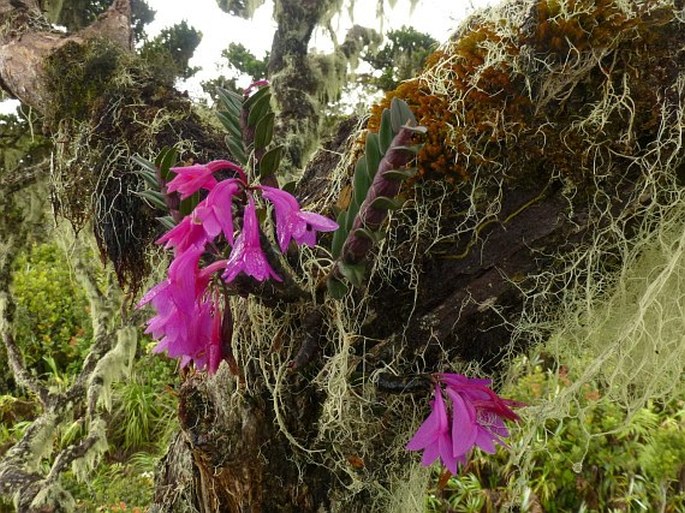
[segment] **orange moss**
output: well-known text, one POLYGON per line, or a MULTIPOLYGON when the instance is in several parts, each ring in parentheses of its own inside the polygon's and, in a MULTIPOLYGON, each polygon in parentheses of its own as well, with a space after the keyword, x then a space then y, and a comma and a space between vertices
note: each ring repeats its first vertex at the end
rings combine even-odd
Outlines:
POLYGON ((568 6, 563 13, 561 9, 561 3, 557 0, 540 1, 536 7, 537 25, 533 36, 529 41, 537 50, 555 56, 560 59, 565 59, 570 52, 582 52, 609 46, 618 35, 623 34, 625 30, 637 26, 637 19, 627 19, 614 0, 570 0, 564 3, 568 6))
MULTIPOLYGON (((368 124, 369 130, 377 132, 382 111, 389 106, 392 98, 397 97, 407 101, 414 112, 419 123, 428 129, 425 143, 418 155, 419 175, 426 178, 444 177, 450 182, 461 181, 468 178, 466 158, 458 159, 459 154, 468 155, 471 164, 484 161, 485 156, 474 154, 468 146, 468 140, 484 137, 492 142, 503 136, 500 129, 504 114, 510 120, 521 116, 521 109, 528 109, 529 103, 523 93, 522 84, 512 81, 510 69, 503 65, 483 67, 488 51, 486 43, 502 44, 501 37, 497 34, 494 26, 484 24, 467 33, 446 50, 438 50, 428 58, 426 66, 427 73, 440 66, 440 76, 445 76, 448 83, 444 84, 454 95, 431 94, 429 83, 420 79, 402 83, 396 90, 389 92, 383 100, 372 108, 372 115, 368 124), (459 94, 461 116, 455 114, 451 102, 459 94), (474 84, 473 75, 480 71, 479 79, 474 84)), ((516 46, 507 42, 505 46, 512 56, 517 52, 516 46)))
MULTIPOLYGON (((579 95, 559 101, 554 97, 545 105, 535 104, 541 83, 554 73, 561 75, 580 58, 590 58, 589 53, 604 48, 614 49, 623 44, 629 45, 638 39, 648 40, 654 27, 654 12, 639 13, 634 17, 628 17, 613 0, 570 0, 562 3, 557 0, 540 0, 528 15, 530 19, 520 27, 507 26, 508 20, 503 18, 495 22, 476 18, 447 46, 428 57, 425 70, 419 78, 403 83, 372 108, 368 129, 378 131, 381 114, 395 96, 405 100, 413 110, 419 123, 428 129, 425 143, 417 157, 420 177, 458 182, 468 179, 473 170, 489 162, 524 159, 526 155, 540 155, 542 146, 550 164, 549 174, 566 166, 570 175, 581 171, 568 161, 569 144, 576 144, 579 156, 587 149, 582 137, 572 134, 565 141, 565 147, 558 143, 560 127, 549 120, 556 120, 563 124, 589 107, 591 99, 610 81, 615 80, 599 64, 579 85, 579 95), (533 54, 529 57, 539 69, 532 68, 528 76, 521 69, 520 51, 523 47, 533 54)), ((642 87, 638 81, 631 89, 642 87)))

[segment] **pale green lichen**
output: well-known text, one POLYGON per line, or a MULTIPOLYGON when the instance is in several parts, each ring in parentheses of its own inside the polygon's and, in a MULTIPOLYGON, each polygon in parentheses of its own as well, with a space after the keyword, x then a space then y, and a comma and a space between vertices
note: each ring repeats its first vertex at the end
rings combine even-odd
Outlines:
POLYGON ((115 381, 129 376, 136 350, 138 336, 137 331, 132 325, 118 329, 116 345, 106 354, 99 361, 89 380, 87 396, 88 404, 96 404, 109 412, 111 409, 111 386, 115 381))
POLYGON ((70 513, 76 510, 76 503, 71 494, 67 491, 57 482, 53 482, 48 484, 40 490, 31 503, 31 507, 33 511, 58 511, 61 513, 70 513), (58 509, 55 510, 55 505, 58 505, 58 509))

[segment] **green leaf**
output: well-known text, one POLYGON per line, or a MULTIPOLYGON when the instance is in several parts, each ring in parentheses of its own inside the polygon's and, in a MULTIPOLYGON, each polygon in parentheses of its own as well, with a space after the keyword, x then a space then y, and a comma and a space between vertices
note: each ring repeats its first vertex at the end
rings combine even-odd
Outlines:
POLYGON ((156 174, 157 170, 157 166, 153 163, 137 154, 131 157, 131 160, 136 163, 143 167, 143 168, 156 174))
POLYGON ((381 121, 379 133, 379 139, 380 149, 383 154, 385 154, 390 146, 393 139, 396 134, 394 133, 391 120, 391 113, 389 109, 384 109, 381 116, 381 121))
POLYGON ((265 153, 262 157, 259 163, 260 175, 263 178, 273 175, 278 168, 282 157, 283 146, 276 146, 265 153))
POLYGON ((147 184, 155 190, 159 190, 160 185, 157 173, 157 167, 151 162, 138 155, 131 156, 131 161, 139 165, 144 169, 138 171, 138 174, 143 177, 147 184))
POLYGON ((162 217, 157 217, 156 219, 168 230, 169 230, 175 227, 176 225, 172 217, 170 216, 164 216, 162 217))
POLYGON ((218 87, 217 92, 220 102, 224 105, 227 110, 233 114, 239 117, 242 110, 243 101, 243 97, 236 93, 232 91, 218 87))
POLYGON ((331 245, 331 253, 334 258, 338 258, 341 252, 343 244, 347 236, 348 232, 345 227, 346 217, 346 211, 341 211, 337 217, 337 221, 339 228, 334 232, 331 245))
POLYGON ((402 205, 404 203, 395 199, 384 196, 379 196, 373 200, 369 207, 376 209, 393 210, 399 209, 402 205))
POLYGON ((416 125, 417 123, 414 115, 406 102, 397 98, 393 98, 390 109, 391 111, 391 122, 393 130, 395 133, 399 132, 402 127, 406 125, 416 125))
POLYGON ((382 176, 387 179, 395 181, 403 181, 416 176, 418 172, 418 168, 412 167, 413 168, 401 169, 394 169, 385 171, 382 176))
POLYGON ((184 216, 189 215, 194 209, 200 201, 199 192, 196 192, 191 196, 181 201, 179 208, 180 213, 184 216))
POLYGON ((177 151, 173 148, 164 148, 160 154, 157 159, 161 177, 165 180, 169 180, 171 177, 170 168, 175 166, 177 162, 177 151))
POLYGON ((138 172, 138 173, 153 190, 159 190, 160 184, 157 175, 148 170, 142 170, 138 172))
POLYGON ((242 139, 242 133, 239 122, 236 118, 233 118, 229 113, 222 111, 215 113, 222 124, 226 128, 230 135, 237 139, 242 139))
POLYGON ((347 293, 349 289, 346 284, 339 280, 335 278, 330 278, 327 283, 327 287, 328 291, 332 298, 339 300, 343 298, 347 293))
POLYGON ((271 99, 271 94, 263 94, 257 101, 253 103, 250 109, 248 117, 247 124, 250 127, 254 127, 258 121, 268 113, 271 112, 271 107, 270 103, 271 99))
POLYGON ((346 231, 349 232, 351 231, 354 221, 359 211, 360 204, 353 198, 349 206, 345 222, 346 231))
POLYGON ((381 160, 383 156, 380 149, 379 142, 379 136, 375 133, 368 133, 366 139, 365 154, 368 173, 371 178, 373 178, 377 171, 381 160))
POLYGON ((360 158, 357 163, 354 176, 354 198, 359 206, 361 205, 366 197, 368 191, 371 185, 372 181, 369 175, 366 167, 367 165, 365 158, 360 158))
POLYGON ((254 147, 256 151, 264 149, 272 140, 275 117, 275 113, 270 112, 259 120, 255 128, 255 134, 254 147))
POLYGON ((244 101, 244 108, 249 110, 264 96, 268 94, 270 95, 270 88, 271 87, 267 86, 262 87, 255 93, 244 101))
POLYGON ((156 207, 161 209, 166 210, 168 207, 166 203, 164 195, 160 192, 151 190, 145 190, 136 192, 138 196, 143 198, 151 204, 156 207))
POLYGON ((284 184, 281 188, 283 191, 293 194, 298 181, 294 180, 288 182, 284 184))
POLYGON ((338 262, 338 268, 341 274, 351 282, 354 286, 361 287, 365 282, 366 271, 366 267, 365 263, 352 264, 348 264, 343 262, 338 262))
POLYGON ((225 138, 226 144, 232 157, 245 167, 247 164, 247 158, 243 145, 242 140, 239 141, 228 134, 225 138))

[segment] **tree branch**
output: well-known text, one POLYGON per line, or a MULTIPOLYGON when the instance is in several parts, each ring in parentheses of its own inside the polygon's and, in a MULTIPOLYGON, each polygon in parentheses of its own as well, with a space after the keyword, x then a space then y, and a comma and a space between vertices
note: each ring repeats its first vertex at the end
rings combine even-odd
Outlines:
POLYGON ((13 194, 37 182, 47 174, 49 169, 49 159, 46 158, 40 162, 27 167, 18 166, 15 170, 5 173, 0 178, 0 190, 7 195, 13 194))

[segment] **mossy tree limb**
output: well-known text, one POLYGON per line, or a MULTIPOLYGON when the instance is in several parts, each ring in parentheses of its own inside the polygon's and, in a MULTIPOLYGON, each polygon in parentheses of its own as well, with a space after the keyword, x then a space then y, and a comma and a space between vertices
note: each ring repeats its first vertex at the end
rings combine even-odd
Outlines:
MULTIPOLYGON (((408 202, 389 216, 385 239, 369 257, 371 268, 366 290, 354 290, 340 302, 318 296, 315 281, 323 275, 305 249, 299 265, 316 278, 309 280, 312 300, 272 307, 252 298, 232 299, 235 324, 233 351, 245 375, 235 381, 224 365, 212 379, 195 372, 186 375, 180 391, 182 434, 176 439, 159 479, 157 511, 241 511, 344 512, 411 511, 406 505, 420 504, 425 482, 415 458, 402 449, 424 411, 427 398, 388 394, 375 385, 381 371, 402 376, 451 369, 475 360, 497 366, 502 353, 542 338, 569 288, 608 287, 636 231, 643 232, 682 195, 685 74, 682 3, 610 2, 565 2, 562 14, 557 1, 525 0, 472 18, 446 46, 430 58, 428 68, 418 79, 401 84, 378 109, 388 105, 391 95, 405 99, 428 132, 418 156, 419 177, 407 189, 408 202), (309 337, 305 321, 312 302, 321 310, 321 350, 300 374, 289 371, 294 352, 309 337)), ((323 211, 334 201, 343 203, 360 134, 353 132, 350 143, 331 149, 343 157, 339 166, 329 158, 317 159, 297 193, 323 211)), ((148 156, 161 142, 148 132, 89 125, 86 133, 71 150, 95 149, 86 161, 99 178, 111 172, 95 159, 122 140, 148 156)), ((88 104, 83 120, 101 119, 123 96, 111 95, 88 104)), ((127 199, 129 182, 106 179, 99 198, 127 199)), ((179 98, 170 94, 157 101, 152 91, 145 98, 161 110, 179 98)), ((212 156, 212 143, 203 138, 201 156, 212 156)), ((126 120, 140 119, 141 111, 126 111, 126 120)), ((79 171, 82 164, 74 153, 70 163, 79 171)), ((168 124, 187 127, 182 118, 168 124)), ((378 128, 374 116, 367 128, 378 128)), ((206 135, 200 128, 190 135, 206 135)))
MULTIPOLYGON (((112 312, 120 307, 121 295, 110 290, 105 294, 91 273, 85 270, 87 265, 81 256, 74 256, 75 267, 80 270, 77 275, 90 300, 94 339, 80 372, 75 376, 73 384, 64 390, 49 389, 40 379, 31 375, 23 365, 20 353, 13 338, 12 317, 13 306, 9 280, 3 280, 0 292, 0 336, 5 344, 18 385, 26 387, 39 398, 42 411, 25 432, 19 441, 0 458, 0 494, 15 501, 17 511, 31 513, 50 511, 57 513, 73 511, 74 502, 70 494, 60 486, 60 475, 71 467, 88 469, 107 448, 101 404, 107 397, 112 381, 120 378, 131 363, 132 354, 135 350, 137 337, 135 328, 113 322, 112 312), (56 441, 59 430, 70 425, 79 425, 83 434, 67 445, 62 446, 56 441), (52 463, 46 470, 40 464, 44 459, 52 463)), ((5 249, 2 273, 7 274, 12 263, 5 249)))

